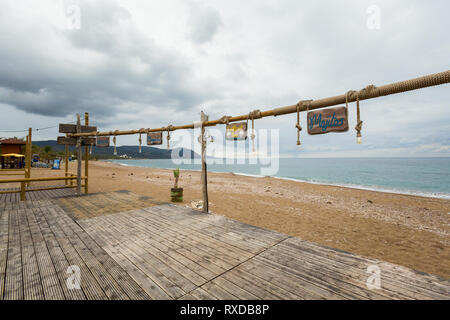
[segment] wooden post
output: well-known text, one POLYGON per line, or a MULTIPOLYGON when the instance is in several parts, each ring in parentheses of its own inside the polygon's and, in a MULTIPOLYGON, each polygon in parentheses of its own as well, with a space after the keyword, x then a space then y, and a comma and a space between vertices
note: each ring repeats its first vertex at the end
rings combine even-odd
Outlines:
POLYGON ((201 115, 201 120, 202 124, 201 129, 201 146, 202 168, 202 172, 201 176, 202 182, 203 204, 203 212, 208 214, 209 210, 208 194, 207 187, 207 174, 206 153, 206 147, 205 128, 204 124, 208 119, 202 110, 201 115))
POLYGON ((26 141, 25 156, 25 163, 24 174, 24 178, 29 178, 28 175, 28 161, 29 163, 30 159, 28 159, 29 138, 28 134, 26 137, 26 141))
MULTIPOLYGON (((89 164, 89 146, 85 146, 85 182, 84 180, 85 186, 85 194, 88 194, 88 182, 89 164)), ((89 113, 87 112, 85 112, 85 125, 88 126, 89 124, 89 113)))
POLYGON ((26 199, 26 191, 25 187, 26 188, 25 184, 26 184, 25 182, 21 182, 20 198, 21 201, 25 201, 26 199))
MULTIPOLYGON (((69 146, 67 145, 65 145, 65 177, 68 177, 69 162, 68 161, 69 146)), ((65 183, 66 187, 68 185, 68 181, 66 180, 65 179, 65 183)))
MULTIPOLYGON (((81 137, 78 137, 77 140, 77 146, 76 144, 77 150, 77 195, 80 196, 81 194, 81 183, 82 163, 82 154, 81 137)), ((81 133, 81 123, 80 116, 81 115, 77 114, 77 133, 81 133)))
MULTIPOLYGON (((29 132, 27 140, 26 155, 26 172, 25 177, 27 178, 31 178, 31 167, 32 147, 32 128, 29 128, 29 132)), ((31 183, 29 181, 27 184, 28 188, 29 187, 31 183)))

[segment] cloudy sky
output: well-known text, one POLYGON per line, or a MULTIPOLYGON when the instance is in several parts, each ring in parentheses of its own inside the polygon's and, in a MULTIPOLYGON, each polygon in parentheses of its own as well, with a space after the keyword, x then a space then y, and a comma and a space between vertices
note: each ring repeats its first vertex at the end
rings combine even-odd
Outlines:
MULTIPOLYGON (((0 0, 0 131, 42 128, 73 121, 78 113, 90 112, 91 120, 100 130, 148 128, 191 123, 198 120, 200 110, 205 110, 212 120, 227 115, 247 114, 252 109, 264 110, 295 103, 302 99, 319 99, 362 88, 370 84, 381 85, 450 69, 449 18, 450 4, 447 0, 419 1, 373 1, 227 0, 182 0, 152 1, 0 0)), ((450 156, 450 91, 448 85, 361 102, 363 144, 357 146, 355 135, 355 105, 350 106, 350 132, 311 137, 306 134, 305 115, 302 113, 302 148, 296 146, 295 114, 256 121, 256 129, 279 129, 281 155, 287 156, 450 156)), ((57 128, 34 132, 34 140, 57 139, 57 128)), ((138 144, 135 137, 119 137, 119 144, 138 144)), ((0 137, 25 134, 0 132, 0 137)))

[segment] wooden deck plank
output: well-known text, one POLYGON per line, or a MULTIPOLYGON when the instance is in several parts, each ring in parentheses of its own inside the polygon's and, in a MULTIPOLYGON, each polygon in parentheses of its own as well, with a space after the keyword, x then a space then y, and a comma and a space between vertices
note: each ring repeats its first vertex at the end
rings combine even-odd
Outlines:
POLYGON ((44 292, 42 287, 42 283, 39 272, 38 264, 29 226, 25 211, 26 209, 22 209, 18 212, 20 235, 21 239, 22 253, 23 277, 24 295, 24 299, 29 300, 40 300, 44 299, 44 292))
MULTIPOLYGON (((201 276, 206 279, 213 279, 218 274, 211 270, 210 264, 198 259, 198 256, 190 255, 183 255, 177 251, 182 248, 177 244, 173 242, 171 238, 166 235, 162 230, 154 229, 152 234, 148 232, 145 235, 141 236, 141 239, 153 245, 170 256, 184 265, 188 268, 201 276), (151 234, 151 238, 147 235, 151 234)), ((123 217, 118 216, 114 216, 114 220, 119 220, 123 217)), ((142 226, 135 225, 136 228, 140 228, 142 226)), ((149 228, 148 224, 145 228, 149 228)), ((118 232, 119 235, 119 230, 116 229, 118 232)))
MULTIPOLYGON (((107 296, 103 291, 88 267, 78 253, 70 241, 61 230, 58 230, 55 222, 51 220, 48 225, 45 216, 47 213, 45 208, 40 208, 36 210, 36 218, 37 218, 48 247, 50 248, 59 246, 64 253, 70 266, 77 266, 80 270, 81 281, 80 282, 81 288, 87 299, 100 300, 106 300, 107 296), (55 238, 55 233, 58 235, 55 238)), ((66 281, 61 281, 62 288, 67 288, 66 281)), ((66 274, 66 280, 70 276, 66 274)))
MULTIPOLYGON (((134 241, 135 243, 139 243, 139 246, 148 253, 152 255, 161 261, 166 263, 171 268, 175 271, 182 275, 188 280, 197 286, 204 284, 207 280, 185 266, 164 252, 140 238, 139 238, 134 235, 128 238, 129 241, 134 241)), ((114 232, 114 228, 115 227, 103 224, 100 226, 108 228, 108 232, 97 225, 93 226, 91 225, 87 226, 91 223, 85 223, 85 221, 81 221, 80 223, 88 232, 94 236, 97 242, 107 245, 108 241, 104 238, 111 238, 108 234, 109 231, 114 232)), ((114 241, 109 240, 109 244, 115 245, 119 242, 114 241)))
MULTIPOLYGON (((223 272, 228 268, 233 266, 223 260, 221 265, 219 258, 214 255, 219 255, 215 252, 211 252, 212 248, 210 248, 197 241, 184 238, 177 233, 170 229, 160 226, 160 228, 155 228, 154 232, 159 232, 159 236, 164 239, 164 243, 172 247, 175 245, 177 253, 182 255, 207 269, 213 273, 212 277, 223 272), (164 229, 164 233, 160 231, 164 229), (224 269, 223 265, 226 265, 224 269)), ((226 260, 226 256, 221 258, 226 260)), ((203 242, 203 244, 207 244, 207 242, 203 242)))
POLYGON ((212 282, 230 293, 231 293, 241 300, 258 300, 258 297, 257 297, 244 289, 227 280, 223 277, 222 276, 213 280, 212 282))
POLYGON ((25 210, 33 242, 38 266, 45 299, 48 300, 60 300, 65 298, 54 266, 48 248, 46 244, 39 225, 34 214, 34 209, 25 210))
POLYGON ((130 299, 123 290, 111 276, 108 271, 104 268, 90 251, 79 238, 78 235, 69 228, 66 221, 61 217, 55 216, 54 212, 52 208, 48 208, 45 213, 47 215, 53 218, 50 222, 50 228, 54 230, 60 229, 65 236, 66 243, 68 247, 72 246, 74 250, 78 255, 77 260, 84 263, 81 265, 85 266, 85 271, 80 272, 83 277, 84 272, 89 270, 88 274, 93 276, 89 285, 89 288, 97 287, 96 294, 104 298, 113 299, 130 299))
POLYGON ((173 299, 177 299, 181 297, 187 293, 180 288, 177 284, 173 282, 162 273, 159 269, 154 267, 149 261, 145 261, 136 251, 136 247, 129 243, 124 243, 118 246, 119 251, 126 257, 130 260, 140 269, 161 288, 173 299), (128 247, 127 244, 131 246, 131 248, 128 247))
MULTIPOLYGON (((170 244, 171 243, 166 242, 170 247, 165 246, 164 241, 158 238, 155 241, 146 235, 148 234, 142 235, 134 229, 131 229, 130 234, 122 234, 124 228, 119 228, 117 224, 109 222, 108 229, 116 236, 121 234, 121 239, 116 239, 109 237, 110 244, 117 244, 127 240, 134 241, 151 254, 162 258, 159 260, 165 260, 168 258, 171 263, 170 266, 182 274, 188 279, 192 280, 193 283, 202 284, 206 282, 205 277, 214 277, 214 274, 203 268, 199 265, 185 257, 177 252, 179 248, 170 244)), ((120 217, 116 216, 114 218, 114 222, 119 223, 121 222, 120 217)), ((106 222, 103 219, 102 225, 106 222)))
POLYGON ((204 290, 209 294, 213 296, 219 300, 239 300, 236 296, 225 290, 224 289, 213 282, 209 282, 200 287, 204 290))
MULTIPOLYGON (((402 276, 400 272, 393 272, 389 271, 396 265, 384 263, 384 269, 381 269, 383 276, 385 285, 393 291, 398 292, 405 296, 412 298, 436 298, 441 299, 449 295, 450 281, 443 279, 439 281, 440 285, 433 285, 433 282, 426 281, 426 276, 423 277, 416 273, 414 279, 402 276), (447 281, 448 286, 444 285, 447 281)), ((373 264, 377 265, 380 261, 368 259, 351 254, 338 251, 294 239, 282 244, 286 249, 294 248, 293 252, 300 254, 308 255, 315 260, 319 261, 328 262, 332 261, 346 270, 353 270, 358 273, 363 277, 367 277, 366 271, 368 266, 373 264), (330 258, 329 254, 332 254, 332 258, 330 258)), ((435 283, 437 281, 435 276, 430 275, 435 283)))
POLYGON ((19 229, 18 210, 14 210, 10 212, 9 226, 8 257, 6 271, 5 285, 5 289, 4 300, 19 300, 23 299, 23 287, 22 268, 21 249, 19 229))
POLYGON ((180 247, 177 251, 186 256, 190 256, 194 257, 195 261, 198 261, 207 266, 207 268, 216 273, 221 273, 228 268, 232 267, 240 262, 239 260, 231 258, 230 256, 218 251, 219 251, 217 247, 214 248, 209 246, 207 241, 201 241, 195 238, 186 236, 186 231, 170 228, 169 225, 157 225, 159 230, 164 230, 164 234, 161 236, 168 236, 166 239, 176 244, 180 247))
MULTIPOLYGON (((120 285, 130 299, 137 300, 146 300, 150 298, 134 280, 128 275, 122 267, 118 264, 98 245, 96 241, 87 234, 78 224, 74 223, 69 224, 73 231, 77 233, 80 238, 93 254, 105 268, 114 278, 120 285)), ((70 218, 61 212, 60 213, 63 219, 70 220, 70 218)), ((55 210, 59 210, 62 211, 60 207, 56 207, 55 210)))
POLYGON ((146 292, 152 299, 157 300, 169 300, 170 296, 153 281, 149 278, 135 265, 122 254, 113 246, 107 246, 103 248, 129 273, 129 274, 146 292))
POLYGON ((406 296, 395 294, 390 294, 386 291, 382 294, 377 291, 371 291, 366 288, 366 283, 368 277, 367 273, 363 279, 356 279, 351 275, 346 275, 346 270, 342 269, 333 269, 325 263, 312 263, 305 257, 299 257, 292 254, 286 254, 277 250, 279 249, 275 247, 273 251, 264 255, 257 257, 256 261, 263 263, 266 269, 267 265, 278 266, 278 269, 285 267, 283 270, 289 274, 292 274, 301 279, 312 284, 317 288, 321 288, 335 294, 335 295, 352 299, 405 299, 406 296), (291 270, 296 272, 289 272, 291 270))
POLYGON ((3 300, 4 292, 4 288, 6 273, 6 268, 8 253, 9 231, 9 218, 10 212, 9 210, 1 209, 0 212, 0 300, 3 300))
POLYGON ((183 228, 188 228, 198 233, 198 234, 207 235, 223 243, 221 244, 239 248, 251 253, 257 253, 269 245, 256 240, 248 236, 244 237, 237 236, 221 229, 211 230, 216 227, 204 221, 208 219, 208 215, 201 214, 203 215, 201 216, 196 212, 186 211, 180 212, 175 206, 165 205, 144 209, 144 210, 158 215, 162 218, 164 218, 172 223, 175 223, 183 228), (187 217, 182 217, 184 213, 187 217))
POLYGON ((201 288, 198 288, 196 289, 189 294, 195 299, 198 300, 216 300, 218 299, 214 296, 210 294, 201 288))
MULTIPOLYGON (((239 243, 235 243, 232 245, 185 225, 181 225, 176 222, 164 221, 155 216, 151 216, 140 213, 139 214, 144 220, 152 223, 159 223, 160 228, 167 230, 178 236, 184 236, 180 241, 185 241, 188 239, 197 243, 202 244, 201 247, 209 247, 209 250, 216 250, 222 257, 224 256, 229 261, 234 261, 231 263, 239 263, 254 255, 241 247, 245 247, 245 244, 239 243)), ((151 212, 160 208, 154 207, 155 208, 145 209, 143 211, 151 212)), ((262 250, 264 248, 259 248, 258 251, 262 250)))

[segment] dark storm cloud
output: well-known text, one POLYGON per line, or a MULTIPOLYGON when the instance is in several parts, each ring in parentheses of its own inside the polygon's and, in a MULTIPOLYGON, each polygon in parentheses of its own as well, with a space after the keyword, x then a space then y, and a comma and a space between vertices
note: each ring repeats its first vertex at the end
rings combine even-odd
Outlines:
POLYGON ((203 93, 192 83, 193 71, 188 60, 183 57, 182 53, 158 48, 154 42, 136 29, 132 22, 130 13, 113 1, 103 1, 92 3, 88 1, 78 2, 81 9, 82 24, 80 30, 68 30, 62 31, 38 21, 42 25, 25 28, 15 28, 13 21, 9 21, 7 10, 3 10, 0 43, 0 101, 25 111, 48 116, 63 116, 76 111, 89 110, 97 114, 110 115, 130 104, 152 105, 175 108, 191 108, 207 98, 207 94, 203 93), (21 38, 27 41, 16 41, 21 38))

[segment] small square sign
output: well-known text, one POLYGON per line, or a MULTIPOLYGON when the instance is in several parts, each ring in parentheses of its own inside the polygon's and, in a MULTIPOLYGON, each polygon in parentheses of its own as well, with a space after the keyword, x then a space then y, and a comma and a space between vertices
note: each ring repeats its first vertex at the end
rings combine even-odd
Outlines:
POLYGON ((240 122, 238 123, 228 124, 226 128, 226 140, 246 140, 247 138, 247 123, 245 122, 240 122))
POLYGON ((110 145, 110 137, 108 136, 103 136, 101 137, 97 137, 97 147, 109 147, 110 145))
POLYGON ((152 132, 147 134, 147 145, 162 145, 162 132, 152 132))
POLYGON ((335 108, 323 109, 321 110, 308 112, 307 116, 308 132, 310 135, 323 134, 330 132, 345 132, 349 130, 348 121, 348 111, 346 107, 339 107, 335 108))

